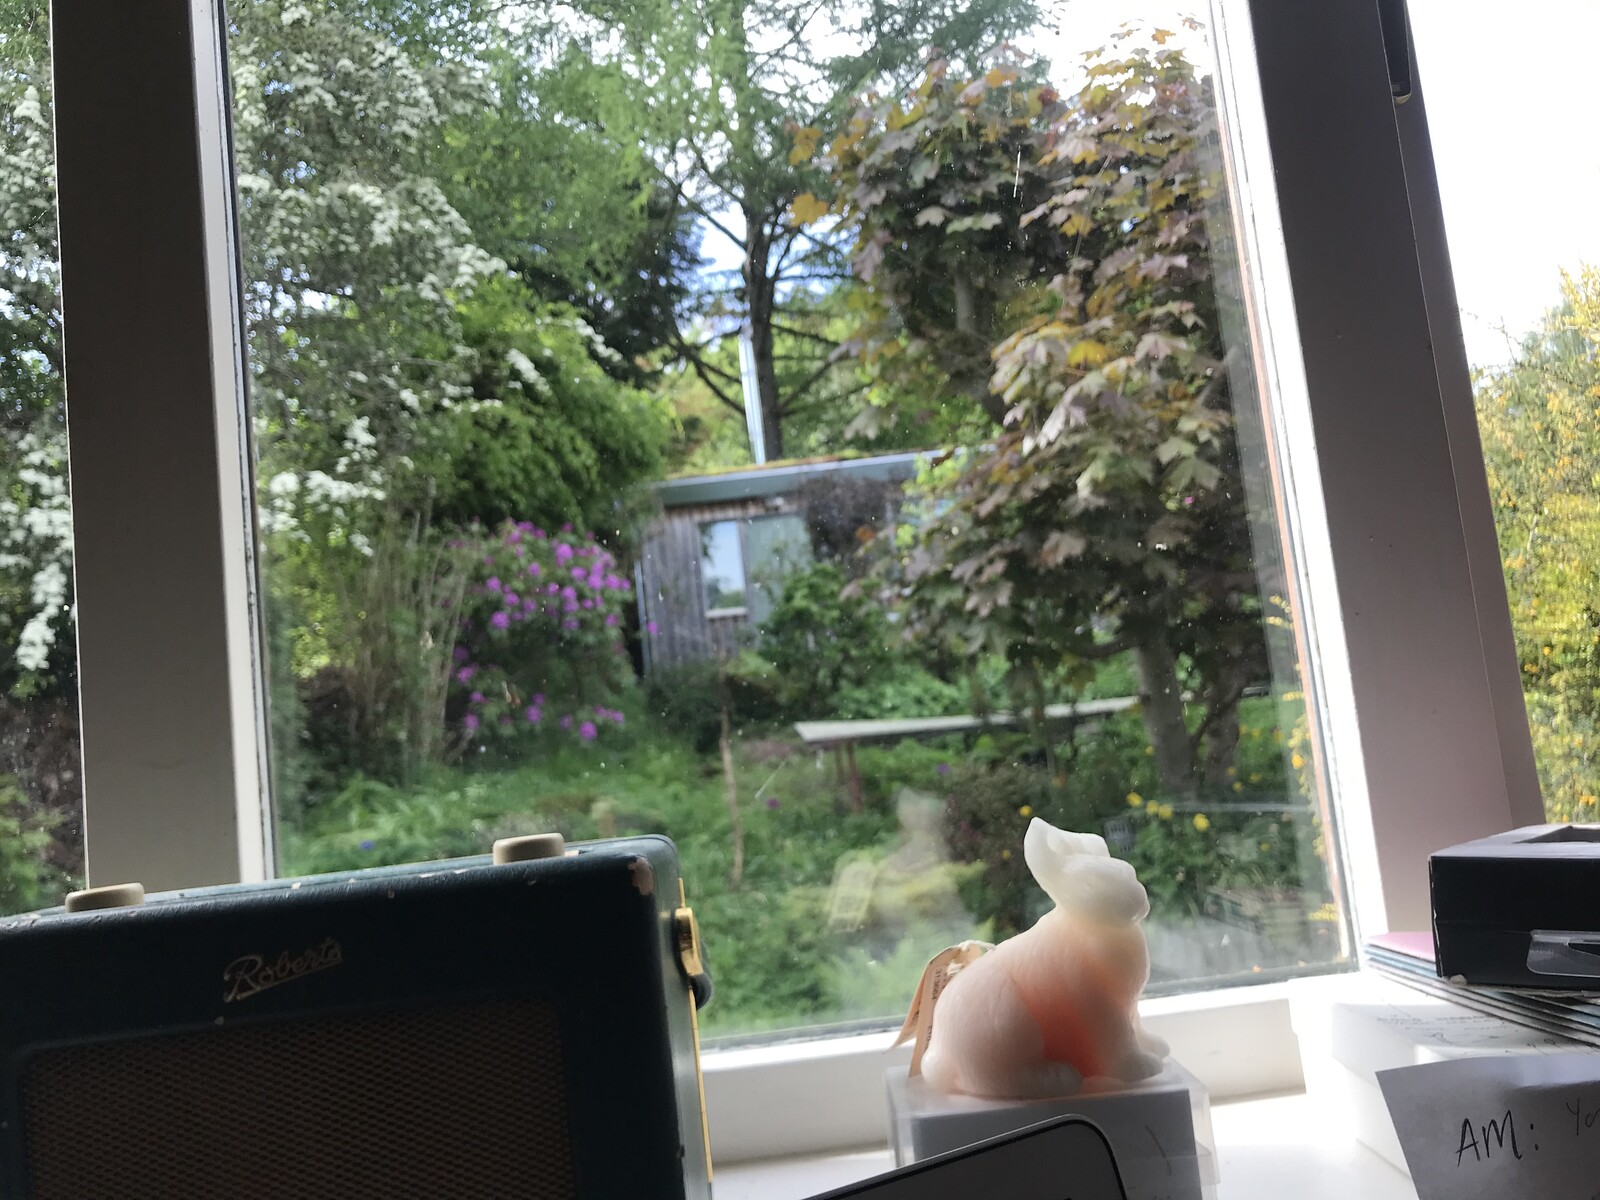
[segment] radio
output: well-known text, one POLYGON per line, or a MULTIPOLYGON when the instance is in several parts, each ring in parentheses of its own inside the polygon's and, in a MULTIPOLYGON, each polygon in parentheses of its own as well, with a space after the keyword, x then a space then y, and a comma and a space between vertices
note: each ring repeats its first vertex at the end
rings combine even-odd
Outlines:
POLYGON ((556 834, 498 842, 491 857, 145 896, 137 884, 76 893, 65 909, 0 921, 0 1196, 10 1200, 285 1200, 290 1197, 590 1200, 709 1200, 711 1192, 695 1011, 711 993, 672 842, 655 836, 567 846, 556 834))

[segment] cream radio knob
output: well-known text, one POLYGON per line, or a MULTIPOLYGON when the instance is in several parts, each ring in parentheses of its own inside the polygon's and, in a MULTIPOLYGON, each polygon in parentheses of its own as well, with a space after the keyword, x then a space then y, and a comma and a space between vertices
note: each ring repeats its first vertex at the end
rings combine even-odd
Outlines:
POLYGON ((67 912, 74 913, 128 907, 135 907, 143 904, 146 892, 139 882, 94 887, 73 892, 67 895, 63 904, 67 912))
POLYGON ((493 846, 493 862, 498 865, 559 857, 565 855, 565 843, 562 833, 544 833, 496 840, 493 846))

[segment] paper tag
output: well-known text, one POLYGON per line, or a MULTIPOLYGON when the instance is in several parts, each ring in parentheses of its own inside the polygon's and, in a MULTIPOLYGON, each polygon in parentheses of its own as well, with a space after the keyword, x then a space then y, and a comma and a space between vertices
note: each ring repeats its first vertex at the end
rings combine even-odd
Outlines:
POLYGON ((993 948, 993 944, 972 940, 968 940, 942 951, 931 959, 923 973, 902 1028, 893 1045, 898 1046, 915 1037, 909 1073, 911 1077, 920 1075, 922 1058, 931 1036, 936 1005, 946 986, 962 969, 993 948))
POLYGON ((1377 1076, 1420 1200, 1504 1200, 1508 1197, 1537 1197, 1541 1200, 1592 1200, 1600 1174, 1600 1056, 1590 1054, 1475 1056, 1379 1072, 1377 1076))

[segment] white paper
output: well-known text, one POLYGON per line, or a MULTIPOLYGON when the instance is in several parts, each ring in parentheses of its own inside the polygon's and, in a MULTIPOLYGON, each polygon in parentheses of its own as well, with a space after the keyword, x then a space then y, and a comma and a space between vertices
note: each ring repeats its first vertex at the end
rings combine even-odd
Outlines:
POLYGON ((1600 1057, 1590 1054, 1474 1057, 1378 1072, 1378 1078, 1420 1200, 1511 1200, 1524 1197, 1540 1200, 1596 1200, 1600 1195, 1600 1057))

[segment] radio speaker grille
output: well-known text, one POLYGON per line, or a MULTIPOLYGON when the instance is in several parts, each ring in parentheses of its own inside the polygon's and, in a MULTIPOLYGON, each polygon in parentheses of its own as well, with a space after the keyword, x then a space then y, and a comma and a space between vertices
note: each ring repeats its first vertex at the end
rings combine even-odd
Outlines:
POLYGON ((31 1200, 285 1200, 290 1197, 374 1200, 408 1196, 479 1200, 570 1200, 575 1196, 557 1018, 545 1005, 523 1000, 493 1000, 408 1012, 375 1012, 50 1049, 31 1058, 23 1079, 31 1200))

